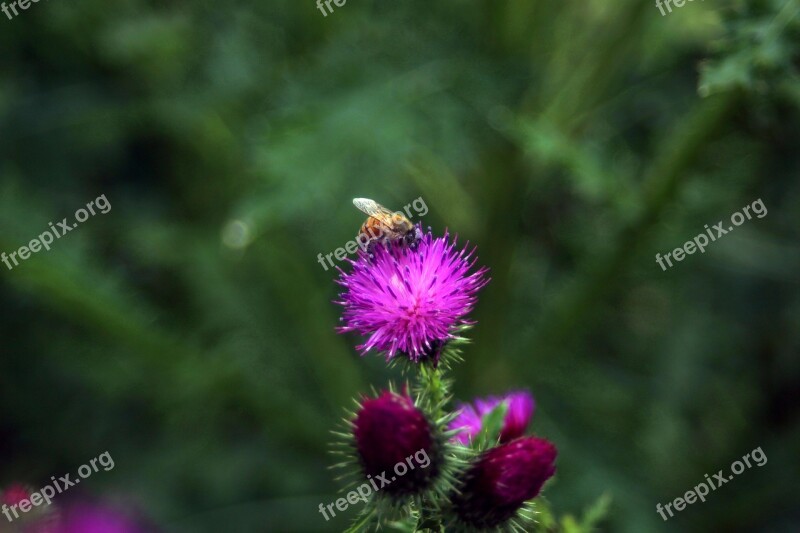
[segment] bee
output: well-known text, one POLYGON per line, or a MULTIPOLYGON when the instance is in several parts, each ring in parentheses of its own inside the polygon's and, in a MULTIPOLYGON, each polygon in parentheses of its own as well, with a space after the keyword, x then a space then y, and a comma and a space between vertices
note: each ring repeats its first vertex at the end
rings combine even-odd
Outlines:
POLYGON ((365 246, 371 256, 374 245, 378 243, 401 242, 413 247, 422 237, 422 233, 418 226, 414 225, 407 217, 400 212, 393 212, 373 200, 364 198, 353 198, 353 205, 368 216, 367 220, 362 224, 357 241, 365 246))

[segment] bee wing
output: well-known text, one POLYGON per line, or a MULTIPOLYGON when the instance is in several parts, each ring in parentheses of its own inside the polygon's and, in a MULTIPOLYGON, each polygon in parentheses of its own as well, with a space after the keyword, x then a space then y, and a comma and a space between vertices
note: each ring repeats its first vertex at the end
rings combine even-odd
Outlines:
POLYGON ((354 198, 353 201, 354 206, 364 213, 372 217, 382 220, 387 216, 391 217, 392 213, 391 211, 373 200, 365 198, 354 198))

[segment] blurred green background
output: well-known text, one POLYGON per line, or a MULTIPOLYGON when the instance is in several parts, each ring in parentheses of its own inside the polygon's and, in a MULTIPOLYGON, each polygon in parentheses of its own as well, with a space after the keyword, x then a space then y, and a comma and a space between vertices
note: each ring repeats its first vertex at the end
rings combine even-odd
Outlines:
POLYGON ((378 356, 360 358, 352 349, 358 339, 335 334, 337 285, 316 260, 352 239, 363 219, 350 200, 363 195, 396 209, 421 196, 430 210, 423 222, 439 234, 448 228, 477 245, 481 263, 491 268, 492 282, 481 292, 472 343, 455 375, 460 400, 527 386, 538 400, 531 430, 556 442, 560 450, 558 477, 546 492, 557 513, 579 513, 606 492, 614 498, 606 531, 797 531, 800 413, 800 180, 800 7, 796 1, 691 1, 663 17, 652 2, 616 0, 350 1, 324 18, 312 0, 156 3, 139 0, 57 0, 35 4, 12 20, 0 16, 0 251, 11 252, 104 193, 112 212, 95 217, 11 271, 0 267, 0 486, 17 480, 38 487, 108 450, 117 466, 96 474, 81 487, 90 493, 129 496, 168 531, 342 531, 357 509, 326 523, 316 507, 337 497, 327 451, 330 434, 351 398, 398 377, 378 356), (750 470, 664 523, 655 510, 760 445, 769 463, 750 470), (754 219, 665 272, 653 260, 760 198, 769 215, 754 219))

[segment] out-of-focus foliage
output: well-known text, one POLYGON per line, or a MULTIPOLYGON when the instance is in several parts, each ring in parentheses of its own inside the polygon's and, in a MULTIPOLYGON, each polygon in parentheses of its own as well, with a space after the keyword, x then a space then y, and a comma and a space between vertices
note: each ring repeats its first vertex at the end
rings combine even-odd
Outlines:
POLYGON ((800 20, 797 16, 798 4, 793 1, 770 0, 766 1, 746 2, 742 0, 736 3, 732 13, 729 30, 715 45, 722 57, 716 61, 710 61, 703 70, 700 90, 702 95, 740 88, 759 93, 764 93, 770 90, 789 90, 800 75, 796 65, 800 43, 800 20))
POLYGON ((311 0, 230 2, 41 1, 0 26, 0 251, 11 252, 102 193, 112 204, 111 213, 93 218, 11 271, 0 265, 0 486, 15 479, 37 487, 108 449, 117 465, 80 486, 83 491, 131 497, 169 531, 342 531, 357 509, 326 523, 316 508, 337 498, 326 453, 328 436, 350 398, 399 376, 376 357, 358 358, 354 339, 336 335, 335 274, 316 261, 353 238, 362 219, 349 200, 362 195, 399 208, 421 195, 430 209, 424 224, 474 242, 494 278, 478 302, 473 340, 455 374, 460 399, 528 386, 538 400, 532 430, 554 441, 560 449, 557 480, 545 493, 557 515, 578 515, 606 493, 613 499, 604 531, 794 531, 798 522, 795 473, 800 469, 798 411, 800 384, 800 246, 798 11, 797 1, 688 2, 663 18, 653 3, 630 0, 348 2, 324 18, 311 0), (653 261, 760 197, 769 211, 665 272, 653 261), (656 510, 759 445, 769 459, 663 523, 656 510))

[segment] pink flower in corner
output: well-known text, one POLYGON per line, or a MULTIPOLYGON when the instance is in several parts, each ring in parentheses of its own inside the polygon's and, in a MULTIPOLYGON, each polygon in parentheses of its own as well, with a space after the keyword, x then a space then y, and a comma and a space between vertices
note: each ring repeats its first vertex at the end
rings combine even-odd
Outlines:
POLYGON ((82 501, 70 505, 65 511, 56 533, 152 533, 158 530, 146 522, 130 510, 118 508, 102 502, 92 502, 82 501))
MULTIPOLYGON (((5 523, 7 519, 12 522, 10 531, 24 533, 56 533, 56 523, 58 515, 54 504, 44 504, 39 500, 40 505, 31 505, 31 497, 34 493, 26 485, 15 483, 0 491, 0 503, 4 509, 0 519, 0 524, 5 523), (18 508, 22 502, 29 511, 25 512, 18 508)), ((0 532, 8 531, 0 525, 0 532)))
POLYGON ((24 486, 20 484, 12 484, 2 491, 0 497, 0 501, 8 506, 17 505, 23 500, 28 499, 30 495, 30 491, 24 486))

